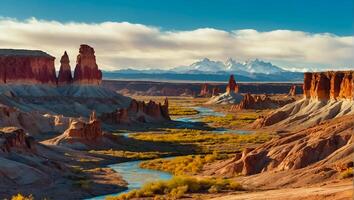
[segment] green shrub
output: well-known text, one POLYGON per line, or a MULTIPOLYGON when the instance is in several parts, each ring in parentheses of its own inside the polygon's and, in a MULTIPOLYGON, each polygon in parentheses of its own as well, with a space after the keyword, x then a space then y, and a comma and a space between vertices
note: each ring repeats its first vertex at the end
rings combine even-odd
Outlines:
MULTIPOLYGON (((106 199, 111 200, 125 200, 133 198, 154 197, 157 199, 163 199, 162 195, 168 199, 177 199, 183 197, 184 194, 189 193, 193 193, 208 192, 217 193, 222 191, 226 191, 235 190, 231 185, 234 184, 232 181, 225 179, 201 178, 199 179, 191 177, 183 177, 177 176, 168 181, 159 181, 146 184, 142 188, 138 190, 134 190, 128 193, 115 197, 110 197, 106 199)), ((245 190, 241 187, 238 187, 236 190, 245 190)))

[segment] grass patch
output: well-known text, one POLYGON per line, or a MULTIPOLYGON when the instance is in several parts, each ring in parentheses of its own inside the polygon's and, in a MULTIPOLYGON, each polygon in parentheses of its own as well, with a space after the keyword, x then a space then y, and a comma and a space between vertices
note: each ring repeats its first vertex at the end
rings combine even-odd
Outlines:
POLYGON ((11 200, 34 200, 34 197, 31 195, 27 196, 20 194, 18 194, 13 196, 12 195, 11 200))
POLYGON ((220 154, 216 152, 212 153, 214 154, 204 155, 196 155, 182 156, 171 159, 158 159, 141 162, 139 166, 142 168, 157 170, 168 172, 173 174, 174 175, 191 175, 196 174, 201 171, 204 165, 215 161, 218 160, 226 159, 230 157, 228 154, 220 154))
POLYGON ((180 144, 191 145, 195 147, 195 152, 202 154, 210 154, 216 151, 223 153, 229 153, 236 152, 242 150, 245 145, 255 144, 262 143, 271 139, 273 137, 267 133, 240 134, 236 134, 228 133, 222 134, 214 133, 207 131, 203 130, 187 129, 165 129, 165 132, 153 133, 155 132, 141 133, 131 134, 130 137, 139 140, 157 142, 167 142, 180 144))
POLYGON ((169 109, 169 114, 172 116, 190 115, 195 115, 199 113, 198 111, 192 108, 189 108, 177 106, 170 106, 169 109))
POLYGON ((339 177, 342 179, 349 178, 353 177, 353 168, 351 167, 349 168, 344 171, 340 173, 339 177))
POLYGON ((225 116, 209 116, 202 118, 202 121, 206 123, 211 123, 215 126, 220 127, 238 127, 249 124, 253 122, 258 118, 259 114, 255 112, 244 112, 246 113, 228 114, 225 116))
POLYGON ((200 179, 189 177, 181 177, 177 176, 167 181, 159 181, 146 184, 142 188, 138 190, 134 190, 128 193, 120 195, 116 197, 109 197, 105 199, 110 200, 126 200, 134 198, 155 197, 155 199, 177 199, 182 197, 187 193, 216 193, 224 191, 241 191, 245 189, 238 183, 232 181, 228 179, 200 178, 200 179))
POLYGON ((116 157, 132 159, 153 159, 158 158, 164 155, 168 155, 168 153, 158 152, 136 152, 117 150, 110 149, 108 150, 91 150, 88 152, 95 154, 106 155, 116 157))

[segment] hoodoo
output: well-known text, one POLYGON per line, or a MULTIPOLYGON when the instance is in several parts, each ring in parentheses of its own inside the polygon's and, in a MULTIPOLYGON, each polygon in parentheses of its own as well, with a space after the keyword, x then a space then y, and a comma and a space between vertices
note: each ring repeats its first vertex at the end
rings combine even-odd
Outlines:
POLYGON ((102 78, 102 74, 101 70, 98 69, 98 65, 96 64, 96 60, 95 53, 94 49, 88 45, 82 44, 80 47, 79 54, 77 57, 77 62, 76 67, 74 73, 74 83, 79 84, 86 84, 99 85, 101 82, 102 78))
POLYGON ((209 104, 237 104, 241 102, 243 98, 243 96, 237 92, 239 92, 239 86, 237 85, 233 75, 230 75, 229 82, 228 80, 228 84, 226 87, 226 92, 222 94, 215 96, 214 96, 206 103, 209 104))
POLYGON ((62 85, 71 84, 73 80, 71 72, 70 61, 67 52, 65 51, 63 56, 61 58, 60 62, 61 64, 58 76, 58 85, 62 85))

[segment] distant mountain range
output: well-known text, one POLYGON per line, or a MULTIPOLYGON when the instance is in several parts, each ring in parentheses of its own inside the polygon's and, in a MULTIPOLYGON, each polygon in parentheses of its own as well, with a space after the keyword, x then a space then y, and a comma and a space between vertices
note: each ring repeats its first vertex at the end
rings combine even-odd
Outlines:
POLYGON ((181 66, 173 68, 169 70, 160 70, 152 69, 146 70, 124 69, 113 71, 104 71, 103 75, 105 79, 136 79, 153 80, 198 81, 227 81, 230 74, 234 74, 237 81, 252 82, 297 82, 303 80, 303 73, 287 71, 269 62, 266 62, 258 59, 246 61, 242 63, 230 58, 225 61, 227 62, 215 61, 205 58, 187 66, 181 66))

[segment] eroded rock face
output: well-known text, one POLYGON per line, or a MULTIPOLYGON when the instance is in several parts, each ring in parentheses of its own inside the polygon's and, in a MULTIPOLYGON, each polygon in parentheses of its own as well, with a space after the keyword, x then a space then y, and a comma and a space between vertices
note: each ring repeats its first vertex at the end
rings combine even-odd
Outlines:
POLYGON ((335 100, 342 99, 347 99, 352 100, 354 99, 353 88, 353 81, 354 71, 340 71, 336 72, 330 71, 329 72, 305 73, 304 78, 304 87, 303 85, 304 93, 304 97, 317 100, 327 100, 331 99, 335 100))
POLYGON ((309 73, 305 73, 303 89, 305 98, 273 111, 266 116, 262 116, 254 122, 254 128, 259 128, 265 126, 277 125, 285 128, 292 127, 293 129, 299 127, 307 127, 315 125, 322 121, 347 115, 354 114, 354 106, 353 77, 354 71, 343 71, 335 72, 331 71, 329 72, 309 73))
POLYGON ((14 127, 5 127, 7 128, 2 128, 0 131, 0 151, 5 152, 10 152, 14 149, 28 151, 32 152, 35 151, 35 146, 34 139, 31 137, 26 135, 23 129, 21 129, 14 127))
POLYGON ((292 98, 285 98, 281 100, 274 100, 269 97, 270 96, 264 95, 252 95, 249 93, 247 93, 239 104, 234 105, 231 107, 231 111, 237 111, 245 109, 260 109, 258 110, 267 109, 273 109, 287 104, 296 101, 292 98))
POLYGON ((80 46, 79 54, 77 57, 77 62, 74 73, 74 83, 79 84, 86 84, 99 85, 101 82, 102 78, 102 74, 101 70, 99 70, 97 65, 96 62, 95 52, 93 48, 87 45, 84 44, 80 46))
POLYGON ((71 72, 70 61, 67 52, 65 51, 63 56, 61 58, 60 62, 61 64, 58 76, 58 85, 64 85, 71 84, 73 80, 71 72))
POLYGON ((56 76, 54 64, 54 60, 55 58, 41 51, 23 50, 4 49, 0 49, 0 83, 15 84, 43 84, 56 85, 56 76))
POLYGON ((234 75, 230 75, 229 81, 227 86, 226 89, 226 93, 238 93, 239 89, 239 87, 236 83, 234 77, 234 75))
POLYGON ((166 98, 163 105, 160 103, 156 103, 153 101, 149 101, 147 104, 143 101, 137 101, 133 99, 130 104, 128 108, 122 108, 115 111, 111 113, 105 113, 100 116, 102 121, 113 124, 129 124, 133 122, 143 122, 141 123, 150 122, 159 122, 171 120, 170 119, 168 108, 168 99, 166 98))
POLYGON ((328 121, 322 124, 286 135, 268 142, 254 149, 246 149, 241 155, 237 155, 232 159, 211 167, 209 173, 220 175, 233 175, 237 174, 250 175, 271 171, 284 171, 301 169, 309 166, 316 167, 323 167, 332 168, 332 170, 337 170, 339 164, 346 166, 352 166, 353 162, 351 158, 354 152, 352 145, 354 126, 354 115, 350 115, 328 121))
POLYGON ((89 122, 85 122, 80 120, 71 120, 69 127, 64 133, 63 135, 64 135, 71 138, 75 138, 87 140, 91 141, 96 139, 102 137, 103 133, 102 134, 101 124, 99 120, 97 118, 95 112, 93 112, 90 116, 89 122))

